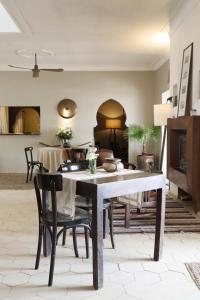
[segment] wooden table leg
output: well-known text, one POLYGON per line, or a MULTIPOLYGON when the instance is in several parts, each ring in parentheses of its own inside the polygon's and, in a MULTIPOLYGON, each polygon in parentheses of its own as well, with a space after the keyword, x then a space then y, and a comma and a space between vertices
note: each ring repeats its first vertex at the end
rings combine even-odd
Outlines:
POLYGON ((158 189, 157 192, 157 200, 156 219, 156 230, 155 235, 154 254, 154 260, 157 261, 161 258, 162 254, 163 246, 164 230, 165 220, 165 190, 164 188, 162 189, 158 189))
POLYGON ((95 289, 99 289, 103 287, 103 201, 104 200, 99 197, 98 196, 96 200, 95 197, 92 201, 92 232, 93 252, 93 285, 95 289))

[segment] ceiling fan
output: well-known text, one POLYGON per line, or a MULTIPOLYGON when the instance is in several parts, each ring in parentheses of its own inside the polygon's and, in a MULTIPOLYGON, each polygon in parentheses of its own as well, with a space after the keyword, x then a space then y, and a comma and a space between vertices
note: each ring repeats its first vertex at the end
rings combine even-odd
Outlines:
POLYGON ((37 78, 39 77, 39 72, 42 71, 58 72, 62 72, 65 70, 61 68, 54 69, 50 69, 44 68, 40 69, 38 66, 37 61, 37 55, 35 52, 35 64, 33 68, 33 69, 22 67, 20 67, 12 65, 7 65, 10 67, 16 68, 29 70, 32 71, 32 77, 37 78))

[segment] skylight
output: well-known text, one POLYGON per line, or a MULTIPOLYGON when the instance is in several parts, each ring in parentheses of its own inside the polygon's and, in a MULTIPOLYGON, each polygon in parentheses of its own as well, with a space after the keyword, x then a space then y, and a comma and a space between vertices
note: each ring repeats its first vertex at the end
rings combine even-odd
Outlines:
POLYGON ((16 33, 20 32, 20 30, 15 23, 4 7, 0 1, 0 33, 16 33))

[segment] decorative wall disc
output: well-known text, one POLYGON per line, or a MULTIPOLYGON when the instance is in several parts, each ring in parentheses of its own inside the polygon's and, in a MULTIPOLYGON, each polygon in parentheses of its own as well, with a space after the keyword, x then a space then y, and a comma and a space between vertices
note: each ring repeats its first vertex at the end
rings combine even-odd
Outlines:
POLYGON ((63 99, 63 100, 59 102, 57 107, 58 113, 61 117, 66 118, 66 119, 71 118, 76 114, 77 110, 77 106, 75 102, 73 100, 69 99, 63 99))

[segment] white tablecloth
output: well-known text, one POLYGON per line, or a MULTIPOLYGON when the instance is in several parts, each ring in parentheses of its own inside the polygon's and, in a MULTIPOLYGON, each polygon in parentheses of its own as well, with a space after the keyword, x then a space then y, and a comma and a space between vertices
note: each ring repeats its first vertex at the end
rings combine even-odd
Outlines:
MULTIPOLYGON (((89 170, 80 171, 76 172, 72 172, 62 173, 63 179, 63 191, 59 192, 58 191, 57 202, 57 208, 59 212, 73 216, 74 214, 75 209, 76 187, 76 181, 81 180, 96 179, 94 178, 109 177, 118 175, 131 174, 135 174, 143 171, 135 170, 123 169, 123 170, 115 172, 109 173, 102 169, 97 169, 96 174, 91 175, 90 173, 89 175, 89 170)), ((130 198, 135 199, 138 192, 137 194, 132 194, 127 196, 125 196, 130 198)))
POLYGON ((56 172, 61 163, 63 163, 63 150, 62 148, 48 147, 40 147, 42 148, 38 148, 38 161, 42 162, 44 167, 48 169, 50 173, 51 172, 56 172))

